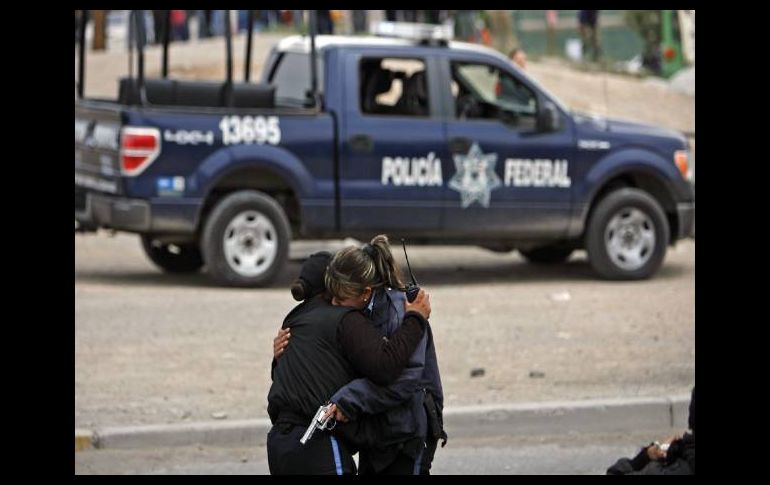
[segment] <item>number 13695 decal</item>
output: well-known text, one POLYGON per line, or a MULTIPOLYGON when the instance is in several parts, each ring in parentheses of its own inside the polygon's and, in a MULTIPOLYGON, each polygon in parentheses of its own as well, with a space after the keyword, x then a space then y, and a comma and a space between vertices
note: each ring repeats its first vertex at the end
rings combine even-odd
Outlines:
POLYGON ((222 135, 222 141, 224 145, 239 144, 262 144, 267 143, 275 145, 279 143, 281 138, 281 133, 279 123, 279 118, 275 116, 233 116, 224 116, 219 124, 222 135))

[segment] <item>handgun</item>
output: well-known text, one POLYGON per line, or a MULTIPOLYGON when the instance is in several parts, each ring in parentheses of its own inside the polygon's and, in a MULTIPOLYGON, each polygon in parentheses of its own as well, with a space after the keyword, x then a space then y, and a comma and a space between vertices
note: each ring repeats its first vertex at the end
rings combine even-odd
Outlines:
POLYGON ((332 402, 325 405, 321 405, 312 420, 306 431, 299 442, 303 445, 309 440, 317 429, 322 430, 332 430, 336 425, 336 421, 334 418, 334 413, 327 415, 328 412, 332 405, 332 402))

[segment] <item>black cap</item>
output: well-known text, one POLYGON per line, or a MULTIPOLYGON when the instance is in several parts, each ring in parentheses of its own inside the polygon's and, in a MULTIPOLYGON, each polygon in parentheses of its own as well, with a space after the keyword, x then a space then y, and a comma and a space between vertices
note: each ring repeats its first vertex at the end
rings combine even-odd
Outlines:
POLYGON ((291 289, 292 296, 298 301, 309 299, 325 290, 324 278, 326 269, 332 258, 332 254, 326 251, 321 251, 311 255, 303 262, 299 276, 293 283, 291 289))

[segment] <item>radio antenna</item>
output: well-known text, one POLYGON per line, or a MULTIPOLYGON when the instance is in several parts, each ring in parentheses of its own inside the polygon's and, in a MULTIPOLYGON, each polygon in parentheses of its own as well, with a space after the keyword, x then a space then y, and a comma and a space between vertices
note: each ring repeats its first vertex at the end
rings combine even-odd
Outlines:
POLYGON ((416 279, 415 278, 412 272, 409 262, 408 257, 405 246, 405 242, 404 238, 401 238, 401 240, 406 260, 409 273, 413 284, 417 285, 416 279))

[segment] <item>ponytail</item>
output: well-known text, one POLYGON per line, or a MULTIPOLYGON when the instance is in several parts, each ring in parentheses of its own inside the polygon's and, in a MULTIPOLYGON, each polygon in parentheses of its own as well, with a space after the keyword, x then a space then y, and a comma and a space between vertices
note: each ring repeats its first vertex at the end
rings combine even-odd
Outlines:
POLYGON ((367 286, 372 287, 383 285, 392 288, 404 288, 399 268, 396 264, 391 252, 387 236, 383 235, 378 235, 362 248, 349 247, 339 251, 333 258, 326 270, 324 279, 326 287, 333 297, 344 298, 360 295, 367 286))
POLYGON ((389 241, 386 235, 381 234, 374 237, 365 247, 364 251, 372 257, 377 273, 383 284, 391 288, 401 288, 404 286, 400 272, 400 268, 396 263, 390 249, 389 241))

